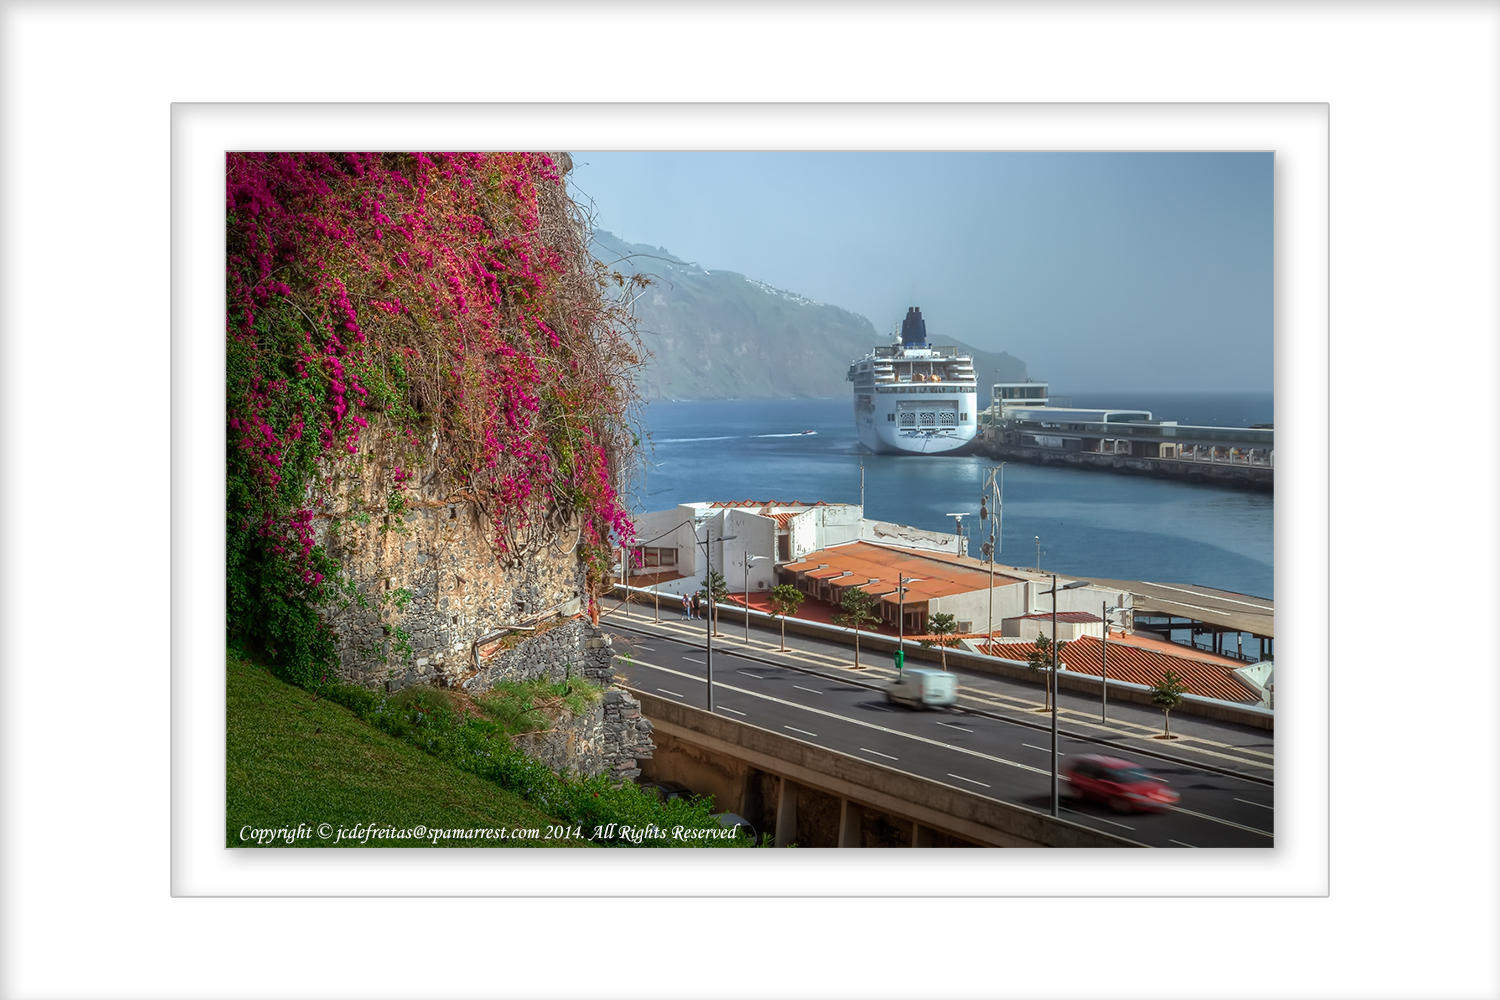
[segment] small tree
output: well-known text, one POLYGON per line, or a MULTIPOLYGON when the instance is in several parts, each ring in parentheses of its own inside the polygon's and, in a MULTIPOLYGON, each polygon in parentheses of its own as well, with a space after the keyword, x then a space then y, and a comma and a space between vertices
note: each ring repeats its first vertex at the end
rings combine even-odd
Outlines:
POLYGON ((921 644, 925 646, 939 645, 942 668, 946 671, 946 648, 958 645, 958 640, 950 637, 957 629, 956 617, 952 614, 940 613, 935 613, 929 616, 927 624, 927 632, 939 638, 923 640, 921 644))
POLYGON ((728 586, 722 574, 716 570, 709 570, 706 587, 700 589, 698 593, 707 605, 706 609, 711 622, 711 628, 714 635, 719 635, 718 628, 718 620, 715 610, 718 602, 724 600, 728 593, 728 586))
MULTIPOLYGON (((1061 662, 1062 651, 1067 645, 1066 641, 1060 641, 1056 644, 1055 659, 1052 641, 1044 634, 1039 632, 1033 649, 1027 651, 1028 665, 1032 671, 1052 671, 1054 662, 1061 662)), ((1051 705, 1053 679, 1045 687, 1043 711, 1050 711, 1051 705)))
POLYGON ((770 601, 773 611, 781 620, 781 650, 785 652, 785 618, 797 611, 805 596, 792 584, 780 584, 773 588, 770 595, 770 601))
POLYGON ((870 612, 875 600, 869 593, 858 587, 849 587, 840 604, 843 613, 835 616, 834 623, 855 629, 855 646, 854 669, 860 669, 859 658, 859 641, 860 631, 863 625, 878 621, 877 617, 870 612))
POLYGON ((1153 687, 1153 702, 1162 706, 1164 714, 1164 738, 1170 739, 1169 721, 1170 711, 1178 707, 1182 702, 1182 694, 1185 689, 1180 677, 1173 671, 1168 669, 1153 687))

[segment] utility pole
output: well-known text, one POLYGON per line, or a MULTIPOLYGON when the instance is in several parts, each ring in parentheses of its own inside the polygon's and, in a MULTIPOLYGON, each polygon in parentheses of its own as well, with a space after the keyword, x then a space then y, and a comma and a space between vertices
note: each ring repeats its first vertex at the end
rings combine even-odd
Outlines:
MULTIPOLYGON (((988 479, 990 497, 994 504, 994 516, 990 523, 990 538, 987 545, 989 560, 988 627, 988 642, 993 644, 993 600, 995 560, 1001 544, 1001 519, 1003 508, 1003 470, 1005 463, 1002 462, 998 467, 990 471, 988 479), (1000 485, 996 488, 996 477, 998 473, 1000 485)), ((988 514, 982 497, 980 515, 982 520, 986 519, 988 514)))

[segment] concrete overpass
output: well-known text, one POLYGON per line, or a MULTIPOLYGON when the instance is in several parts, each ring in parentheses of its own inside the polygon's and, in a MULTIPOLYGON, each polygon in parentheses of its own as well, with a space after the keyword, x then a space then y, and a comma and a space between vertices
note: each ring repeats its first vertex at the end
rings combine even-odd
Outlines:
POLYGON ((1144 845, 1020 806, 999 801, 820 747, 782 734, 730 719, 636 688, 630 688, 652 723, 657 756, 643 766, 643 779, 676 781, 701 794, 712 794, 721 808, 742 814, 764 832, 773 832, 776 845, 857 847, 926 846, 1057 847, 1132 847, 1144 845))

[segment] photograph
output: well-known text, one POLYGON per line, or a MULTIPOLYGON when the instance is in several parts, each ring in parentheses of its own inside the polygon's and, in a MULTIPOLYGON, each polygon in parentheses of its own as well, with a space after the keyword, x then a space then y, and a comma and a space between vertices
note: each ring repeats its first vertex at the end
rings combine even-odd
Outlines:
POLYGON ((1276 844, 1274 150, 1191 151, 230 151, 225 154, 225 847, 1273 848, 1276 844))

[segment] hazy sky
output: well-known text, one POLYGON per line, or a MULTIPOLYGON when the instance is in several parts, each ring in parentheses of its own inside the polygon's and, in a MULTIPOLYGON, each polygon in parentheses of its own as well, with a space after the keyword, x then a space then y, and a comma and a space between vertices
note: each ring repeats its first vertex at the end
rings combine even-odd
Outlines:
POLYGON ((1272 386, 1272 153, 809 153, 575 152, 571 186, 578 201, 593 202, 596 225, 628 241, 658 246, 706 268, 731 270, 867 317, 883 335, 900 322, 909 305, 920 305, 932 341, 951 336, 983 349, 1009 351, 1060 394, 1118 389, 1270 390, 1272 386))

